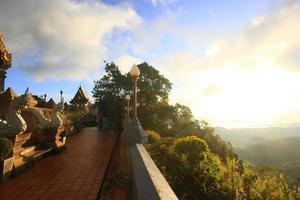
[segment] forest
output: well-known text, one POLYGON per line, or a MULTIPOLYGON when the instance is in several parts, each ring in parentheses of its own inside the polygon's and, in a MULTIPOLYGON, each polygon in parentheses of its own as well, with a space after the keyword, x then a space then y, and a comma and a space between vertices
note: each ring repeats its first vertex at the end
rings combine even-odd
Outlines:
MULTIPOLYGON (((141 74, 138 80, 138 116, 143 127, 149 137, 149 142, 145 146, 158 167, 178 197, 179 199, 188 200, 205 199, 218 200, 222 199, 227 200, 266 200, 270 199, 287 200, 291 200, 296 199, 296 195, 299 190, 296 185, 289 184, 285 176, 279 172, 268 167, 256 167, 244 162, 234 151, 232 145, 221 138, 206 121, 200 121, 194 118, 190 108, 179 103, 173 105, 169 104, 169 94, 172 88, 172 83, 156 69, 146 63, 138 64, 141 74)), ((107 113, 114 113, 116 114, 105 116, 113 121, 121 121, 125 105, 125 95, 132 95, 132 82, 129 74, 122 74, 119 68, 114 62, 106 63, 104 76, 95 82, 93 93, 95 100, 102 101, 107 107, 107 113)))

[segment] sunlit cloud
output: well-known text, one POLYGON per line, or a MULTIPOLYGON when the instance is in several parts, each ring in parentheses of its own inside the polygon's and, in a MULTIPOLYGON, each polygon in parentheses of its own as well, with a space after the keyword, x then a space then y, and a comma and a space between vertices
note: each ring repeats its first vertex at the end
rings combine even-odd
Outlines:
POLYGON ((1 29, 6 35, 7 45, 13 54, 14 65, 22 69, 30 74, 37 80, 43 80, 47 78, 56 79, 90 79, 98 69, 103 60, 107 58, 108 49, 105 43, 107 36, 117 29, 122 30, 126 30, 139 24, 141 19, 130 5, 126 4, 111 5, 107 5, 98 1, 83 1, 77 2, 70 0, 52 0, 42 1, 30 0, 26 1, 2 0, 0 8, 0 25, 1 29))
POLYGON ((128 73, 130 70, 133 64, 139 64, 145 62, 141 59, 133 56, 127 55, 123 55, 119 57, 114 61, 114 62, 118 65, 120 70, 121 70, 122 73, 128 73))
POLYGON ((157 69, 174 83, 170 98, 171 103, 179 102, 190 106, 198 119, 205 119, 215 126, 256 126, 295 123, 295 116, 300 114, 300 92, 299 88, 300 82, 300 36, 300 1, 290 1, 265 13, 261 13, 239 26, 235 27, 234 31, 222 30, 217 23, 213 23, 210 19, 218 16, 217 10, 208 9, 208 20, 206 25, 192 18, 190 24, 181 19, 182 13, 186 12, 185 7, 173 9, 168 9, 181 2, 174 0, 144 0, 145 5, 152 4, 151 9, 168 11, 149 18, 140 17, 131 2, 111 5, 107 5, 100 1, 89 0, 85 1, 57 0, 41 1, 31 0, 25 1, 5 0, 0 3, 0 28, 6 35, 5 39, 9 48, 13 52, 14 66, 22 69, 39 80, 52 79, 85 79, 91 81, 101 74, 98 67, 103 65, 103 60, 113 61, 119 65, 122 72, 127 72, 132 64, 136 64, 146 61, 157 69))
POLYGON ((285 125, 289 123, 295 123, 295 109, 300 117, 300 89, 296 86, 300 86, 300 70, 299 65, 300 61, 299 57, 300 49, 300 4, 296 2, 285 5, 276 12, 266 15, 256 17, 245 26, 235 33, 226 33, 223 37, 219 37, 213 42, 207 45, 202 55, 196 51, 187 51, 176 54, 172 52, 162 56, 158 61, 157 64, 173 81, 177 82, 175 90, 171 93, 171 101, 174 103, 178 101, 190 105, 197 118, 204 118, 214 125, 234 127, 243 126, 260 126, 285 125))

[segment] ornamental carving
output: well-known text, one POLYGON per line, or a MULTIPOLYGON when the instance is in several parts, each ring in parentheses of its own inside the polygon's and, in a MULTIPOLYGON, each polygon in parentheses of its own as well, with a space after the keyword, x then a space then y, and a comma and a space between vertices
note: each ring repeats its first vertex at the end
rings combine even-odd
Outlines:
POLYGON ((3 41, 4 34, 0 32, 0 65, 1 69, 6 70, 11 66, 11 62, 12 58, 11 54, 6 48, 3 41))

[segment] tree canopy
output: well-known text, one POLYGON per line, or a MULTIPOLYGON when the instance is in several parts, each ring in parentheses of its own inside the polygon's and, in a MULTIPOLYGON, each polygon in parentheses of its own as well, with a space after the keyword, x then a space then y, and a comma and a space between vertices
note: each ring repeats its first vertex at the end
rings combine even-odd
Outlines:
MULTIPOLYGON (((247 199, 251 200, 280 199, 295 199, 296 190, 290 187, 282 176, 269 172, 262 172, 250 166, 244 164, 233 151, 231 144, 225 141, 219 136, 214 134, 214 129, 210 127, 206 121, 199 121, 194 118, 190 108, 181 104, 170 105, 168 101, 169 94, 172 88, 171 82, 161 74, 153 67, 145 63, 138 65, 141 72, 138 82, 138 116, 143 127, 148 134, 150 143, 145 146, 157 165, 179 198, 188 200, 197 199, 215 199, 242 200, 247 199)), ((120 111, 117 115, 121 114, 125 105, 125 94, 132 95, 132 81, 129 74, 122 74, 117 65, 113 63, 106 63, 104 76, 99 80, 95 82, 95 86, 93 90, 93 94, 96 101, 103 102, 107 111, 105 117, 115 120, 120 120, 122 116, 114 117, 116 109, 120 111)))

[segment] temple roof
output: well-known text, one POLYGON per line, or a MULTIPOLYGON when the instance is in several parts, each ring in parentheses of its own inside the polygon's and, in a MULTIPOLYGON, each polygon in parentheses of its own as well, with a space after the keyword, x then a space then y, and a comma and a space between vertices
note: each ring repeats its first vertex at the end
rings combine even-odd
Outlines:
MULTIPOLYGON (((0 102, 7 101, 11 101, 18 96, 13 90, 11 87, 9 87, 1 94, 0 95, 0 102)), ((29 95, 29 107, 33 107, 37 105, 37 100, 35 100, 33 96, 30 93, 29 95)))
POLYGON ((0 99, 3 100, 13 100, 16 96, 17 98, 17 95, 13 90, 11 87, 9 87, 4 91, 6 92, 4 92, 0 95, 0 99))
POLYGON ((81 85, 73 98, 70 102, 70 103, 75 105, 76 104, 91 104, 91 100, 89 98, 85 89, 84 89, 81 85))
POLYGON ((56 104, 54 100, 52 98, 47 102, 46 102, 44 107, 52 109, 54 108, 56 104))

